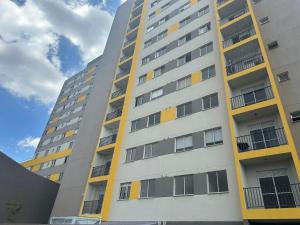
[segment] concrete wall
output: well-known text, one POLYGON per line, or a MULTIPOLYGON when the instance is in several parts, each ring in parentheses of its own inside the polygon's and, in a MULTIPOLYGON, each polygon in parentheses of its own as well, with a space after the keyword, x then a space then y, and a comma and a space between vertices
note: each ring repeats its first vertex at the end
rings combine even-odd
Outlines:
POLYGON ((0 152, 0 223, 8 222, 7 218, 13 218, 14 222, 25 223, 47 223, 54 203, 59 186, 58 184, 31 172, 27 170, 4 154, 0 152), (12 217, 7 209, 7 202, 13 202, 22 208, 14 217, 12 217))

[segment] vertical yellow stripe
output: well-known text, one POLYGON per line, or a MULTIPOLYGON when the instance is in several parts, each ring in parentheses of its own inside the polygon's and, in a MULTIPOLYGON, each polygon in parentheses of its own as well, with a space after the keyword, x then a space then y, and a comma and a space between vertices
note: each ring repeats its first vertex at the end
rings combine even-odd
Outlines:
POLYGON ((132 200, 137 199, 139 198, 140 188, 140 181, 133 181, 131 184, 131 188, 130 195, 129 199, 132 200))

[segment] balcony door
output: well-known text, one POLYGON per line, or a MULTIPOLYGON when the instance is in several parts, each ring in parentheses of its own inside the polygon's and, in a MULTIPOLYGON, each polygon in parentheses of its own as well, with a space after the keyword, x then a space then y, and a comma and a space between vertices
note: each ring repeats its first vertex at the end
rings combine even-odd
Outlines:
POLYGON ((274 121, 270 121, 272 122, 261 123, 250 127, 250 132, 251 140, 253 145, 253 149, 260 149, 274 147, 279 145, 279 141, 274 123, 274 121))
POLYGON ((245 106, 257 103, 263 101, 267 99, 267 95, 265 87, 265 84, 261 84, 250 88, 243 89, 241 90, 243 97, 245 105, 245 106))
POLYGON ((264 207, 267 208, 292 208, 296 207, 295 202, 290 183, 288 175, 286 174, 286 170, 282 169, 283 170, 277 170, 264 172, 265 176, 260 177, 259 180, 260 185, 261 189, 262 198, 264 203, 264 207))

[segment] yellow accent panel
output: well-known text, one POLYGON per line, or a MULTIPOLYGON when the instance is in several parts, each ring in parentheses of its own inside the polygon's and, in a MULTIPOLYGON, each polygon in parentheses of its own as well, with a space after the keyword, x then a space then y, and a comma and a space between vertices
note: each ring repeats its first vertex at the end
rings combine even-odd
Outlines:
POLYGON ((97 146, 96 152, 100 152, 105 151, 111 149, 113 149, 115 147, 115 143, 107 145, 104 146, 98 147, 97 146))
POLYGON ((59 117, 55 117, 49 122, 52 123, 57 122, 59 119, 59 117))
POLYGON ((197 4, 198 2, 198 0, 190 0, 190 4, 193 5, 197 4))
POLYGON ((120 118, 120 116, 118 117, 104 122, 105 127, 106 126, 112 124, 116 122, 120 121, 121 116, 120 118))
POLYGON ((88 180, 89 183, 93 183, 105 181, 109 179, 109 175, 104 176, 92 177, 91 179, 91 176, 88 180))
POLYGON ((69 137, 74 135, 75 134, 75 130, 68 130, 70 131, 66 131, 64 134, 64 137, 69 137))
POLYGON ((155 11, 155 15, 159 15, 160 13, 160 8, 159 8, 155 11))
MULTIPOLYGON (((36 172, 40 170, 41 165, 40 164, 38 165, 34 165, 31 170, 32 172, 36 172)), ((30 166, 26 166, 24 167, 28 167, 30 166)))
POLYGON ((168 34, 175 32, 179 29, 180 26, 179 23, 178 23, 171 25, 168 29, 168 34))
POLYGON ((275 99, 272 99, 265 101, 250 105, 232 110, 232 113, 231 113, 233 116, 244 113, 251 111, 257 110, 258 109, 265 108, 271 106, 278 104, 277 103, 275 99))
POLYGON ((88 76, 90 77, 86 77, 84 82, 87 82, 93 79, 95 77, 93 76, 88 76))
POLYGON ((191 76, 192 82, 193 85, 200 82, 202 79, 202 72, 200 71, 195 71, 197 72, 193 72, 191 76))
POLYGON ((243 76, 253 72, 258 71, 262 69, 266 68, 266 64, 265 63, 261 63, 263 64, 260 64, 256 66, 250 68, 239 72, 231 75, 227 76, 227 72, 225 70, 225 73, 224 78, 229 81, 243 76))
POLYGON ((109 103, 112 103, 121 99, 125 97, 125 94, 124 94, 122 95, 121 95, 115 98, 111 99, 109 103))
POLYGON ((131 200, 138 199, 139 197, 140 188, 141 184, 140 186, 140 181, 133 181, 131 184, 130 196, 129 199, 131 200))
POLYGON ((146 80, 148 81, 152 79, 153 79, 154 75, 154 72, 153 71, 149 71, 146 76, 146 80))
POLYGON ((96 67, 93 67, 89 68, 86 74, 88 75, 96 71, 96 67))
POLYGON ((52 127, 48 129, 46 133, 46 134, 50 134, 54 132, 55 131, 55 127, 52 127))
POLYGON ((223 29, 230 26, 235 23, 241 20, 242 20, 247 17, 251 15, 250 14, 249 12, 244 14, 243 15, 236 18, 235 19, 228 22, 221 26, 221 29, 223 29))
POLYGON ((160 118, 161 123, 167 122, 173 120, 177 119, 176 118, 176 107, 171 107, 167 108, 165 110, 161 111, 161 120, 160 118))
POLYGON ((61 173, 54 173, 56 174, 52 174, 49 179, 53 181, 58 181, 60 174, 61 173))
POLYGON ((129 73, 128 75, 125 75, 115 80, 114 79, 114 84, 126 79, 129 77, 129 73))
MULTIPOLYGON (((70 155, 72 151, 73 150, 68 148, 64 150, 59 152, 48 155, 44 157, 42 157, 35 159, 29 160, 22 163, 20 164, 25 167, 29 167, 34 165, 40 164, 44 162, 50 161, 55 159, 64 157, 70 155)), ((37 165, 39 166, 41 165, 37 165)))
POLYGON ((219 10, 224 7, 230 4, 236 0, 230 0, 224 3, 220 6, 219 6, 218 10, 219 10))
POLYGON ((64 96, 64 98, 63 96, 59 102, 60 103, 62 103, 66 101, 67 100, 67 96, 64 96))
POLYGON ((86 98, 85 94, 84 96, 79 96, 77 100, 78 103, 84 101, 86 98))
POLYGON ((285 219, 289 220, 294 219, 299 219, 300 217, 300 208, 278 208, 276 209, 248 209, 244 211, 244 219, 265 219, 269 220, 274 219, 285 219))

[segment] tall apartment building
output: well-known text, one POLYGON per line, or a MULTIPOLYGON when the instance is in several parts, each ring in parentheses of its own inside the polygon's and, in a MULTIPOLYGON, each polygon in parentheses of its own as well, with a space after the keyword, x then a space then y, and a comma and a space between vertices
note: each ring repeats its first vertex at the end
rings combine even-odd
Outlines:
MULTIPOLYGON (((72 153, 67 163, 60 189, 52 214, 54 216, 76 216, 100 218, 104 221, 163 221, 167 224, 187 224, 191 221, 196 221, 200 224, 226 224, 300 222, 300 164, 299 160, 300 144, 300 106, 298 85, 300 81, 298 76, 300 52, 296 41, 300 34, 299 19, 300 2, 285 0, 215 0, 129 0, 118 8, 105 50, 97 68, 95 80, 97 80, 87 101, 94 101, 90 106, 90 114, 83 115, 72 153), (102 88, 107 88, 105 94, 97 94, 102 88), (107 77, 106 82, 102 82, 103 76, 107 77)), ((48 125, 42 141, 47 140, 48 125)), ((37 171, 37 162, 31 169, 37 171)), ((39 145, 37 153, 43 148, 39 145)))

